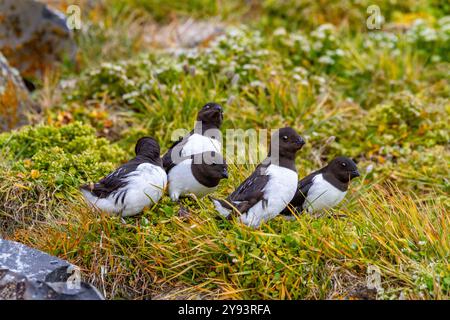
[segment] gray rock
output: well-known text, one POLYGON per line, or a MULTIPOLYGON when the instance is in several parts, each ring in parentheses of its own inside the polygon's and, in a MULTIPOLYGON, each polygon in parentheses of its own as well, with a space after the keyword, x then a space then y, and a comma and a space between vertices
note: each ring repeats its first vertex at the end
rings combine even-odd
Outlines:
POLYGON ((5 269, 0 269, 0 300, 101 300, 102 297, 94 287, 85 283, 81 283, 79 287, 75 288, 68 286, 64 283, 50 283, 38 281, 32 281, 21 274, 5 269))
POLYGON ((55 66, 55 62, 60 61, 66 56, 72 59, 75 59, 76 49, 76 45, 74 41, 72 32, 67 26, 65 16, 60 12, 50 8, 46 4, 31 0, 2 0, 0 3, 0 50, 8 60, 10 64, 18 69, 23 77, 32 78, 34 77, 41 78, 46 69, 50 69, 55 66))
POLYGON ((27 123, 27 119, 25 115, 27 111, 38 110, 35 104, 31 99, 27 90, 17 70, 11 67, 0 51, 0 132, 9 130, 25 124, 27 123))
POLYGON ((10 271, 25 275, 28 279, 33 280, 45 281, 47 276, 58 270, 65 269, 71 265, 68 262, 52 256, 19 243, 7 240, 0 239, 0 268, 10 270, 10 271))
POLYGON ((0 239, 0 299, 29 300, 103 300, 102 296, 94 286, 81 281, 78 268, 65 261, 16 242, 0 239))
POLYGON ((148 31, 145 40, 150 43, 163 48, 170 49, 170 51, 182 50, 188 48, 194 48, 203 45, 207 43, 224 32, 225 28, 223 24, 213 19, 211 20, 200 21, 192 19, 189 19, 181 23, 175 22, 161 27, 157 25, 152 26, 148 31))

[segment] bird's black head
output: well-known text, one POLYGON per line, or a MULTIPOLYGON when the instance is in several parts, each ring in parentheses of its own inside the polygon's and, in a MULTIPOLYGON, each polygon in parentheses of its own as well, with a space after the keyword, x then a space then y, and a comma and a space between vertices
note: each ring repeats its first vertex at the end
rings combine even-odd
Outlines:
POLYGON ((328 164, 327 169, 328 172, 336 177, 340 181, 347 184, 351 180, 361 175, 360 174, 357 167, 355 163, 352 159, 345 157, 337 157, 328 164))
POLYGON ((159 159, 160 155, 160 147, 158 143, 154 138, 150 137, 141 137, 136 144, 135 149, 136 156, 143 156, 149 158, 153 160, 159 159))
POLYGON ((220 180, 228 178, 228 174, 227 165, 225 160, 222 155, 214 151, 208 151, 193 156, 192 170, 195 177, 199 182, 206 186, 211 187, 217 186, 220 180))
POLYGON ((221 106, 220 105, 213 102, 210 102, 205 105, 199 112, 197 117, 197 121, 201 121, 203 126, 211 127, 220 128, 221 125, 223 120, 223 110, 221 106))
POLYGON ((300 150, 304 146, 305 142, 303 138, 291 127, 286 127, 278 130, 272 136, 271 149, 269 155, 275 154, 276 150, 273 149, 278 147, 278 153, 280 157, 284 157, 291 158, 295 157, 296 152, 300 150))

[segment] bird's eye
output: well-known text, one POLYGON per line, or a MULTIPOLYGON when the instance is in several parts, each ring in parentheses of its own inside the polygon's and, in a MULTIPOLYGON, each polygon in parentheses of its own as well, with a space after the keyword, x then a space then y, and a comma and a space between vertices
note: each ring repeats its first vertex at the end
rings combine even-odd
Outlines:
POLYGON ((342 163, 340 164, 344 167, 346 167, 347 164, 346 163, 342 163))
POLYGON ((281 138, 285 141, 288 140, 288 136, 284 136, 281 138))
POLYGON ((208 109, 210 108, 210 105, 206 105, 205 108, 208 109))

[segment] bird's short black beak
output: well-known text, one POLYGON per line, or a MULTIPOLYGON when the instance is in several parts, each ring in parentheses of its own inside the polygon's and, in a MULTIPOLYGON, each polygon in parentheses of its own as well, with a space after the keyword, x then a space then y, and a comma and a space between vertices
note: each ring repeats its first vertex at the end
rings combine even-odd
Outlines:
POLYGON ((351 177, 352 179, 360 176, 360 174, 358 170, 355 170, 351 172, 351 177))
POLYGON ((224 169, 222 173, 222 177, 226 179, 228 178, 228 173, 227 169, 224 169))
POLYGON ((297 144, 300 148, 304 146, 306 144, 305 140, 301 137, 300 136, 297 140, 297 144))
POLYGON ((218 105, 214 105, 212 108, 212 110, 213 110, 219 113, 223 113, 223 111, 222 107, 218 105))

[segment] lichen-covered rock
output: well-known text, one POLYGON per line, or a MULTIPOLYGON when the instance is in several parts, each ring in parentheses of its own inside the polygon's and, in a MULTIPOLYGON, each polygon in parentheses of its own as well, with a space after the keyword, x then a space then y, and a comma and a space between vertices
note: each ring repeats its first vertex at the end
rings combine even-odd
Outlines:
POLYGON ((54 67, 56 61, 61 61, 65 56, 73 59, 75 57, 76 47, 71 30, 67 27, 65 16, 60 12, 50 8, 45 4, 30 0, 2 0, 0 3, 0 49, 11 65, 18 69, 23 77, 35 77, 40 78, 46 70, 54 67))
POLYGON ((16 242, 0 239, 0 300, 98 300, 103 298, 96 288, 89 284, 82 282, 77 268, 65 261, 16 242))
POLYGON ((0 51, 0 132, 9 130, 16 127, 26 124, 27 120, 25 116, 25 112, 35 108, 35 106, 30 98, 23 82, 17 70, 9 66, 8 62, 0 51))

